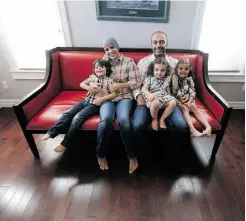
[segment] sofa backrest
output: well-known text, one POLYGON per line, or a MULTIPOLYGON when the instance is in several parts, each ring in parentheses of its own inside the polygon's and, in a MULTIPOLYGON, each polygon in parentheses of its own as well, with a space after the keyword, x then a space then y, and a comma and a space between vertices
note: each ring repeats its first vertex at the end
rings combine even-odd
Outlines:
MULTIPOLYGON (((63 85, 63 90, 80 90, 79 84, 91 74, 92 74, 93 68, 92 66, 94 61, 99 58, 103 58, 104 52, 94 51, 59 51, 60 57, 60 66, 61 74, 63 85)), ((193 72, 195 76, 196 74, 197 54, 187 53, 182 53, 177 52, 173 53, 166 53, 173 57, 178 59, 183 58, 189 58, 192 64, 193 72)), ((133 59, 137 65, 140 59, 150 54, 149 52, 123 52, 124 55, 129 57, 133 59)))

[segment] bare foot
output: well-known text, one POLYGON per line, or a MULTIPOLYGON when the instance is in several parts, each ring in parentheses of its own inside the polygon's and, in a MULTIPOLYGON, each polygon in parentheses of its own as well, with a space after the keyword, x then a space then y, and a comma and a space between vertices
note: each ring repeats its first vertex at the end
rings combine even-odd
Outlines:
POLYGON ((212 132, 211 126, 210 126, 206 128, 203 132, 206 136, 211 136, 211 132, 212 132))
POLYGON ((62 152, 66 149, 65 148, 62 144, 58 145, 54 150, 56 152, 62 152))
POLYGON ((191 135, 190 133, 191 137, 199 137, 204 136, 204 132, 202 133, 198 131, 195 129, 192 131, 191 130, 191 135))
POLYGON ((166 126, 165 119, 160 119, 160 128, 164 129, 168 128, 166 126))
POLYGON ((129 167, 129 174, 131 174, 135 172, 135 171, 138 167, 138 163, 137 159, 130 159, 129 162, 130 160, 129 167))
POLYGON ((50 134, 45 134, 41 139, 42 141, 47 140, 52 137, 51 136, 50 134))
POLYGON ((105 158, 103 159, 98 159, 98 163, 101 170, 108 170, 108 164, 106 159, 105 158))
POLYGON ((157 131, 158 129, 158 120, 153 118, 152 121, 152 129, 157 131))

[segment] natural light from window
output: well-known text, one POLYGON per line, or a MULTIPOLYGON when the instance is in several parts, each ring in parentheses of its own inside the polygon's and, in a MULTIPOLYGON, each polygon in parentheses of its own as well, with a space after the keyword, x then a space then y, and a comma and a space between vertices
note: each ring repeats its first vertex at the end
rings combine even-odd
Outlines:
POLYGON ((23 69, 41 69, 45 68, 45 50, 60 46, 65 46, 65 41, 62 32, 61 23, 59 13, 57 0, 41 1, 20 0, 22 1, 3 1, 0 5, 0 12, 4 27, 5 35, 7 39, 9 46, 17 65, 16 68, 23 69))
POLYGON ((207 0, 204 15, 201 35, 199 45, 199 49, 205 52, 209 52, 209 67, 208 67, 210 71, 237 71, 243 73, 243 71, 245 60, 245 9, 243 6, 242 1, 207 0))

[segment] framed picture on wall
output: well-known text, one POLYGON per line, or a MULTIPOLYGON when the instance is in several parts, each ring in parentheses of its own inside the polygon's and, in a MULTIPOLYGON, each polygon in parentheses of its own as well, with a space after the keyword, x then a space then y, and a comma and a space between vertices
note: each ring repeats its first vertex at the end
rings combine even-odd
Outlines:
POLYGON ((97 19, 100 20, 123 21, 147 22, 152 22, 167 23, 168 21, 170 2, 169 0, 158 0, 146 1, 142 0, 132 1, 121 0, 123 1, 106 0, 102 1, 96 0, 96 5, 97 19))

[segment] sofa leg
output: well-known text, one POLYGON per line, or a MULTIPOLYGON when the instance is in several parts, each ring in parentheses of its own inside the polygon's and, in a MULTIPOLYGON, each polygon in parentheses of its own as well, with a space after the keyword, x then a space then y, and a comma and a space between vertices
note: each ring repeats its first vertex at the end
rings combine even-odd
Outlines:
POLYGON ((24 133, 24 134, 27 142, 31 150, 33 155, 34 155, 35 159, 39 160, 40 158, 38 150, 34 139, 32 134, 31 134, 27 132, 24 133))
POLYGON ((213 148, 211 156, 209 162, 210 165, 214 164, 215 160, 215 157, 217 153, 221 143, 224 133, 220 133, 222 134, 218 134, 216 137, 213 148))

